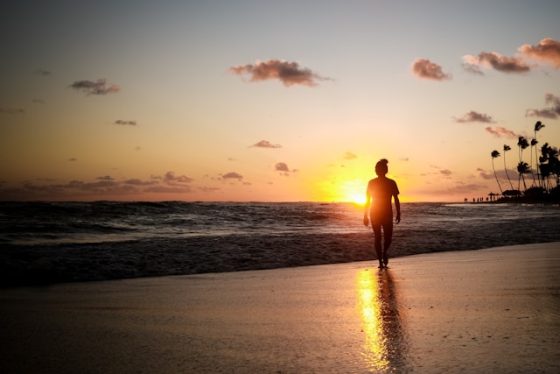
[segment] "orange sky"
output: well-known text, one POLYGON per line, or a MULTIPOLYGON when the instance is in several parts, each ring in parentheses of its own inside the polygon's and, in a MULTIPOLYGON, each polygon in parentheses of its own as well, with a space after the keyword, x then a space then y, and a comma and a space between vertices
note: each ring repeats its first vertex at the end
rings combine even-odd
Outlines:
MULTIPOLYGON (((388 158, 390 174, 399 184, 402 201, 458 201, 499 191, 492 170, 490 152, 508 143, 513 149, 506 154, 507 168, 513 171, 518 161, 517 135, 533 136, 533 124, 540 119, 547 126, 537 134, 540 141, 560 146, 560 32, 557 21, 560 4, 541 0, 524 5, 495 1, 485 2, 484 9, 459 2, 429 2, 418 5, 397 1, 326 2, 320 6, 306 1, 280 4, 256 1, 224 2, 120 2, 116 4, 9 4, 0 35, 6 54, 0 75, 0 199, 83 200, 360 201, 377 159, 388 158)), ((503 156, 495 160, 498 171, 503 174, 503 156)), ((531 149, 525 150, 524 159, 529 162, 531 149)))

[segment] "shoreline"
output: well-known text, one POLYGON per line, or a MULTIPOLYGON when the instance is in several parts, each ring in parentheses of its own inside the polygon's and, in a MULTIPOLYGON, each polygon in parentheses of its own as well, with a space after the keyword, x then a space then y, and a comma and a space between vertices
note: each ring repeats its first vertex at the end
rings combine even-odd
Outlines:
MULTIPOLYGON (((197 240, 166 240, 156 247, 141 242, 108 242, 97 245, 25 246, 8 247, 0 251, 0 290, 12 287, 45 286, 67 283, 105 281, 165 276, 230 273, 255 270, 264 270, 370 261, 375 259, 372 234, 368 232, 353 234, 312 234, 291 238, 265 236, 261 237, 229 236, 212 239, 213 250, 205 251, 206 245, 197 240), (277 255, 278 241, 283 247, 283 252, 277 255)), ((399 246, 398 241, 401 234, 397 230, 391 250, 391 258, 400 258, 423 254, 480 250, 502 246, 548 243, 554 243, 560 240, 558 233, 550 233, 548 240, 532 240, 526 233, 518 232, 519 237, 507 238, 486 236, 487 246, 475 245, 473 241, 464 240, 464 233, 460 231, 433 231, 413 247, 399 246), (433 243, 432 236, 441 238, 437 243, 433 243)))
POLYGON ((391 259, 388 271, 378 271, 373 261, 253 271, 145 278, 98 282, 57 284, 47 288, 35 287, 5 289, 0 295, 0 324, 7 344, 2 350, 0 368, 6 372, 103 372, 333 372, 402 372, 414 370, 430 372, 558 372, 560 365, 559 343, 560 242, 467 251, 452 251, 391 259))

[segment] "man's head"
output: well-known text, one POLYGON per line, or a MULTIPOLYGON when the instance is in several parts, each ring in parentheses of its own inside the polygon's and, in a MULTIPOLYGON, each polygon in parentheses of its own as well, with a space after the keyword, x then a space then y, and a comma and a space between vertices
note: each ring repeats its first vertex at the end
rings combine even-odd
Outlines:
POLYGON ((386 159, 382 159, 377 162, 375 167, 375 171, 378 176, 385 176, 388 172, 388 160, 386 159))

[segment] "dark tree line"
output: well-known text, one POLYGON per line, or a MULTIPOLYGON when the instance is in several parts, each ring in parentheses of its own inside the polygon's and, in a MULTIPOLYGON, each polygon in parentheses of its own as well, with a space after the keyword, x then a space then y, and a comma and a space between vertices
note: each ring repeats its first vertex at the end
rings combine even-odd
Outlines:
POLYGON ((534 137, 530 140, 520 135, 517 144, 519 161, 517 165, 517 188, 514 187, 507 169, 506 156, 506 152, 510 151, 511 147, 506 144, 503 146, 504 166, 505 172, 509 185, 509 189, 503 190, 497 175, 494 163, 494 159, 500 156, 500 152, 496 150, 491 151, 492 162, 492 166, 498 187, 502 196, 501 201, 512 199, 543 201, 560 201, 560 167, 559 152, 558 148, 545 143, 539 148, 538 145, 537 133, 546 126, 541 121, 537 121, 534 126, 534 137), (530 147, 530 154, 528 162, 524 161, 524 151, 530 147))

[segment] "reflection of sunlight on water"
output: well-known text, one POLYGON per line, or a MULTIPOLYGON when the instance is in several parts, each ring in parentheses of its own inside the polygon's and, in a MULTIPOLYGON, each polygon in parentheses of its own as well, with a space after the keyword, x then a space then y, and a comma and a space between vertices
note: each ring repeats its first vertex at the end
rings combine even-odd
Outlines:
POLYGON ((363 270, 358 273, 357 281, 358 301, 358 306, 362 323, 362 328, 365 334, 365 344, 366 360, 371 367, 378 370, 383 370, 389 367, 387 339, 384 333, 382 310, 382 301, 377 280, 372 271, 363 270))

